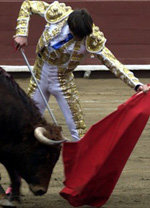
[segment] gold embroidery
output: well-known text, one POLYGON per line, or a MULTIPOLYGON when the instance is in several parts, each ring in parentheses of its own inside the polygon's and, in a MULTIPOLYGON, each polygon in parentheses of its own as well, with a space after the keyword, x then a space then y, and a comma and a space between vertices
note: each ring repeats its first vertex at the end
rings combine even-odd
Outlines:
POLYGON ((19 34, 21 36, 27 36, 28 34, 27 29, 25 28, 17 28, 16 30, 16 34, 19 34))
POLYGON ((45 12, 49 5, 49 4, 43 1, 31 1, 27 0, 23 2, 20 9, 19 16, 17 20, 17 25, 16 36, 20 36, 19 35, 23 36, 27 36, 28 34, 28 20, 30 19, 30 15, 34 14, 32 13, 37 14, 43 16, 44 16, 44 12, 45 12), (22 20, 23 19, 25 20, 22 20))
POLYGON ((134 88, 137 84, 141 84, 137 78, 135 77, 133 73, 126 68, 125 67, 122 63, 120 63, 110 51, 108 48, 104 47, 104 48, 100 55, 97 55, 98 58, 109 68, 111 72, 115 74, 115 76, 121 79, 127 84, 131 87, 134 88))
MULTIPOLYGON (((38 82, 41 78, 41 73, 42 67, 44 63, 42 59, 37 56, 35 62, 33 70, 33 72, 38 82)), ((28 95, 30 96, 34 93, 37 88, 37 86, 33 78, 31 77, 28 89, 28 95)))
POLYGON ((47 47, 50 41, 51 40, 55 37, 61 32, 62 28, 66 23, 66 19, 64 19, 64 20, 60 22, 57 24, 57 28, 54 29, 51 33, 50 35, 49 28, 50 25, 48 24, 47 23, 46 28, 45 30, 41 36, 40 38, 41 40, 42 45, 41 43, 40 46, 38 42, 36 49, 36 53, 37 53, 42 50, 45 45, 47 47))
POLYGON ((28 25, 28 19, 18 19, 17 22, 18 25, 17 28, 21 27, 26 28, 28 25))
POLYGON ((72 113, 74 122, 75 122, 76 128, 80 137, 81 137, 85 134, 86 130, 86 126, 84 120, 83 114, 80 103, 79 98, 78 92, 76 88, 75 82, 74 81, 74 77, 72 73, 69 73, 65 74, 65 75, 60 72, 58 73, 58 77, 61 89, 62 89, 62 92, 66 99, 72 113))
POLYGON ((94 53, 98 52, 102 50, 106 41, 106 40, 103 33, 98 29, 100 28, 94 25, 93 26, 93 33, 86 38, 86 47, 88 52, 94 53))
POLYGON ((66 70, 66 72, 68 72, 72 71, 78 66, 81 59, 82 58, 84 57, 84 54, 80 54, 78 53, 81 47, 82 42, 80 41, 76 41, 72 55, 70 61, 66 70))
POLYGON ((73 11, 71 7, 69 6, 67 6, 63 3, 59 3, 58 1, 54 1, 48 8, 46 11, 45 16, 45 20, 46 18, 47 22, 52 23, 57 23, 64 19, 67 16, 73 11))

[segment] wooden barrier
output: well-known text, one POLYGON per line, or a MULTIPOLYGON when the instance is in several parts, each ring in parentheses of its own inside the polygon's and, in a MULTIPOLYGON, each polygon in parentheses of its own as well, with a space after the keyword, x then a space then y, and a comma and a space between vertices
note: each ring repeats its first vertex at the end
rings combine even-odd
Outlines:
MULTIPOLYGON (((150 58, 149 54, 150 48, 150 25, 148 20, 150 19, 150 1, 122 0, 108 0, 75 0, 69 1, 65 1, 60 1, 72 6, 73 9, 78 8, 87 8, 91 14, 94 20, 95 24, 99 26, 104 33, 107 40, 106 46, 112 51, 119 60, 125 64, 150 64, 150 58)), ((13 48, 13 44, 12 37, 15 33, 16 21, 18 14, 20 6, 23 1, 5 0, 0 0, 0 27, 1 25, 0 42, 1 47, 0 54, 0 65, 24 65, 24 62, 20 53, 16 53, 13 48)), ((29 45, 26 50, 26 53, 32 66, 34 62, 35 56, 35 47, 38 39, 40 35, 44 28, 45 23, 44 18, 37 16, 33 15, 30 22, 29 45)), ((87 57, 81 64, 86 65, 95 65, 100 64, 98 60, 87 57)), ((54 2, 52 1, 45 1, 48 2, 54 2)))

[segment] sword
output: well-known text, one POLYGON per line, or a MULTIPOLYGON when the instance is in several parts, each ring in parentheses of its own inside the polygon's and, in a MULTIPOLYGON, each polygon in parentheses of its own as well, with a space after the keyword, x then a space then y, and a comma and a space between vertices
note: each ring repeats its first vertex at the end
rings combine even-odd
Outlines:
POLYGON ((50 107, 49 106, 49 105, 40 87, 37 80, 31 67, 25 54, 22 48, 20 50, 23 57, 25 61, 25 63, 26 63, 29 70, 38 88, 43 100, 46 105, 48 111, 53 121, 56 125, 58 125, 55 117, 50 107))

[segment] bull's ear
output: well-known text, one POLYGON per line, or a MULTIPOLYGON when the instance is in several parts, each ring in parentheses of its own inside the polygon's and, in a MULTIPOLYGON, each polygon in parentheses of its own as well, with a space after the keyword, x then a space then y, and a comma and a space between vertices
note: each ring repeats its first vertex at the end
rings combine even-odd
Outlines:
POLYGON ((34 131, 34 135, 37 140, 41 143, 46 145, 50 145, 50 146, 52 145, 56 145, 60 144, 64 142, 66 142, 66 140, 65 139, 57 141, 56 141, 49 139, 45 136, 47 133, 46 129, 42 127, 37 127, 34 131))

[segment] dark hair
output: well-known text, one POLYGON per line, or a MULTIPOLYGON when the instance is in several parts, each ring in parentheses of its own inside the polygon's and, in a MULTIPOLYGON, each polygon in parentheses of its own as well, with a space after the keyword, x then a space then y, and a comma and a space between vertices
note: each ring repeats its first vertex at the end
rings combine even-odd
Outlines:
POLYGON ((91 17, 86 9, 79 9, 81 10, 76 10, 72 12, 69 16, 68 21, 67 20, 70 29, 73 34, 78 37, 83 39, 83 38, 92 33, 92 29, 93 23, 92 17, 91 17))

